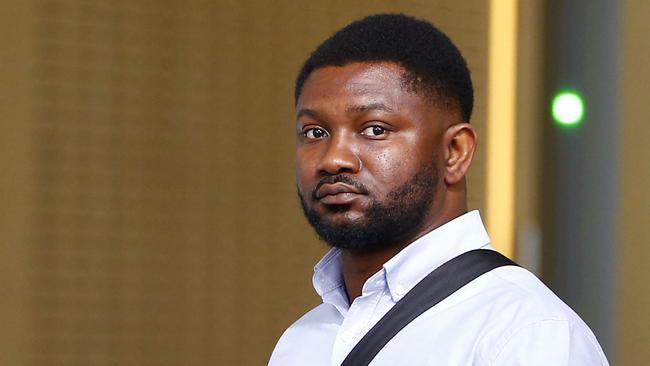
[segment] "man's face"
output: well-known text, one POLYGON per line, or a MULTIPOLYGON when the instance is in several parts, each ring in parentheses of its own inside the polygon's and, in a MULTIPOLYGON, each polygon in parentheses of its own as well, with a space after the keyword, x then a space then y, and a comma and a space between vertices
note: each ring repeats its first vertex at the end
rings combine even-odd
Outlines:
POLYGON ((434 200, 442 182, 439 174, 443 152, 441 144, 442 135, 451 115, 442 108, 434 106, 428 99, 405 89, 403 82, 404 70, 395 63, 384 62, 380 63, 354 63, 341 67, 326 67, 313 71, 306 81, 297 103, 297 179, 298 191, 306 216, 321 238, 334 247, 370 251, 412 240, 435 218, 439 200, 434 200))

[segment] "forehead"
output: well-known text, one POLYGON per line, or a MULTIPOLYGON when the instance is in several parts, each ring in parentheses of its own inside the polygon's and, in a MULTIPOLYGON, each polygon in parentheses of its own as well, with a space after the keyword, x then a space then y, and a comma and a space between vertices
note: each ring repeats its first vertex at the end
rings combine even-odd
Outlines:
POLYGON ((405 71, 402 67, 394 63, 385 62, 371 63, 356 62, 340 66, 330 66, 324 67, 314 70, 305 82, 307 89, 331 90, 332 88, 345 87, 349 92, 362 91, 369 89, 373 90, 379 87, 402 88, 402 82, 405 71))
POLYGON ((351 103, 362 101, 374 102, 379 101, 390 104, 403 103, 405 98, 410 99, 417 99, 420 103, 425 102, 418 95, 407 90, 404 86, 404 80, 405 70, 397 64, 390 62, 367 63, 360 62, 339 66, 328 66, 314 70, 307 79, 303 87, 297 104, 299 106, 320 101, 332 102, 338 99, 342 99, 351 103))

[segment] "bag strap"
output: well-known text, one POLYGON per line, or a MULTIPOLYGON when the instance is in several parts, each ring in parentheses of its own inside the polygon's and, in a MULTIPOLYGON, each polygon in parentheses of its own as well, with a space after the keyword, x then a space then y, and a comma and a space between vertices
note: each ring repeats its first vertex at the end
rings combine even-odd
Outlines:
POLYGON ((343 361, 342 366, 363 366, 368 365, 385 345, 408 324, 424 312, 449 296, 479 276, 498 267, 517 264, 494 250, 477 249, 462 254, 450 260, 431 272, 390 309, 355 346, 343 361))

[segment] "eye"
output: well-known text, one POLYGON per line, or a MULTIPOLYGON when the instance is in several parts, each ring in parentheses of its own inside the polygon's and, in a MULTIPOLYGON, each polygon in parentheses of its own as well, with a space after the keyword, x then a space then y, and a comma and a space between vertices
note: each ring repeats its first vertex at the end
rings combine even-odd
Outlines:
POLYGON ((365 135, 371 137, 379 137, 385 135, 387 131, 384 127, 383 127, 375 125, 367 127, 360 134, 365 135))
POLYGON ((327 132, 323 129, 314 127, 315 128, 309 128, 303 131, 303 134, 306 138, 311 139, 319 139, 324 137, 327 136, 327 132))

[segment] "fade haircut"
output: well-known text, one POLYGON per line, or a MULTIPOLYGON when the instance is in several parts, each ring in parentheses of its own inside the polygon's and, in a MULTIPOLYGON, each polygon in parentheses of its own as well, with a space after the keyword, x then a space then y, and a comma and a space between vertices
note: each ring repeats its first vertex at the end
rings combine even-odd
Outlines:
POLYGON ((297 102, 306 79, 314 70, 328 66, 342 66, 355 62, 395 62, 405 69, 403 84, 406 89, 430 98, 437 103, 441 102, 450 107, 458 109, 464 121, 470 121, 473 105, 473 89, 469 71, 465 60, 458 49, 447 36, 430 23, 402 14, 377 14, 355 21, 338 31, 314 50, 300 70, 295 85, 295 102, 297 102))

